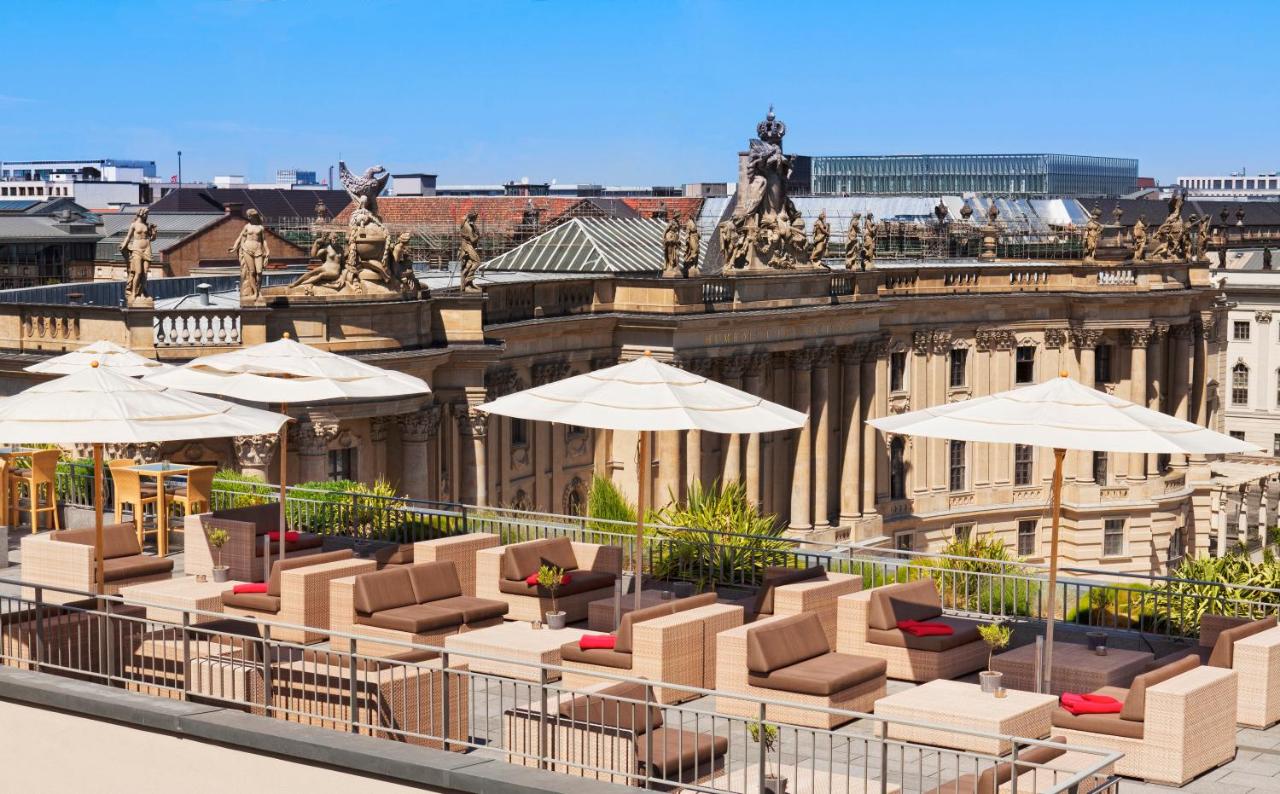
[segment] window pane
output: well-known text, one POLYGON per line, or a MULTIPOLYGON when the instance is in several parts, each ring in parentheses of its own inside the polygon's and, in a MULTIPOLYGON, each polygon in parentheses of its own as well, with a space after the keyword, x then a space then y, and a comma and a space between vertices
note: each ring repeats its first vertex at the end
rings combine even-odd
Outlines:
POLYGON ((1016 444, 1014 448, 1014 484, 1020 486, 1030 485, 1032 481, 1034 453, 1032 446, 1016 444))
POLYGON ((1123 554, 1124 548, 1124 528, 1125 522, 1123 518, 1109 518, 1104 520, 1104 542, 1103 555, 1109 557, 1119 556, 1123 554))
POLYGON ((1249 368, 1242 362, 1235 365, 1232 370, 1232 403, 1236 405, 1247 405, 1249 401, 1249 368))
POLYGON ((1034 371, 1035 349, 1033 346, 1021 346, 1017 348, 1016 357, 1016 368, 1015 375, 1016 383, 1030 383, 1034 381, 1034 371))
POLYGON ((906 363, 906 353, 902 351, 892 353, 890 359, 890 382, 889 386, 891 391, 901 391, 904 387, 904 379, 906 363))
POLYGON ((1235 321, 1233 324, 1233 338, 1236 340, 1250 340, 1250 323, 1247 321, 1235 321))
POLYGON ((1017 541, 1018 551, 1018 555, 1024 557, 1035 556, 1036 550, 1037 521, 1034 519, 1027 519, 1018 521, 1017 541))
POLYGON ((950 470, 949 487, 951 491, 963 491, 966 487, 965 452, 966 445, 964 441, 958 441, 952 440, 950 444, 950 470))
POLYGON ((950 386, 954 388, 963 387, 966 383, 967 350, 961 349, 955 349, 950 352, 950 386))

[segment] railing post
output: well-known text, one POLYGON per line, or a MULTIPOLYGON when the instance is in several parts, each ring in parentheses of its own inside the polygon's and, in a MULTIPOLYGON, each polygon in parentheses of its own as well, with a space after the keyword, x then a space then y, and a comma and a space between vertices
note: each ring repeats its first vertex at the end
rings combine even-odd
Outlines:
POLYGON ((106 656, 105 663, 107 679, 107 684, 110 686, 115 676, 115 642, 112 609, 112 603, 109 599, 104 602, 105 624, 105 642, 106 656))
POLYGON ((33 589, 36 606, 35 645, 33 657, 33 670, 40 672, 44 655, 43 639, 44 635, 43 618, 43 587, 37 586, 33 589))
POLYGON ((889 757, 888 734, 888 723, 881 723, 880 750, 880 788, 881 794, 888 794, 888 767, 889 757))
MULTIPOLYGON (((762 794, 766 791, 767 763, 767 751, 765 737, 766 704, 762 701, 758 706, 757 728, 758 762, 758 791, 762 794)), ((745 773, 744 775, 744 786, 745 784, 745 773)))
POLYGON ((645 769, 644 789, 651 789, 654 776, 653 772, 654 768, 653 729, 651 704, 653 700, 653 690, 651 685, 646 683, 644 689, 645 737, 647 763, 645 769))
POLYGON ((271 664, 271 624, 264 624, 262 628, 262 650, 263 698, 264 716, 272 717, 272 690, 273 686, 271 664))
POLYGON ((190 642, 190 612, 184 609, 182 613, 182 677, 183 699, 189 700, 191 667, 190 642))
POLYGON ((358 681, 357 679, 356 642, 355 638, 348 638, 349 662, 349 716, 351 733, 358 733, 358 728, 357 709, 358 711, 357 692, 358 681))
POLYGON ((1019 775, 1018 758, 1018 742, 1015 740, 1011 742, 1011 776, 1010 780, 1011 790, 1011 794, 1017 794, 1018 790, 1018 779, 1019 775))
POLYGON ((447 751, 451 748, 449 743, 452 712, 451 705, 451 687, 449 671, 449 654, 447 650, 442 652, 441 659, 442 723, 441 733, 442 737, 442 748, 447 751))
POLYGON ((547 727, 546 723, 548 702, 548 693, 547 689, 548 679, 548 672, 545 666, 541 666, 539 673, 540 701, 539 720, 538 749, 539 769, 549 769, 547 755, 547 727))

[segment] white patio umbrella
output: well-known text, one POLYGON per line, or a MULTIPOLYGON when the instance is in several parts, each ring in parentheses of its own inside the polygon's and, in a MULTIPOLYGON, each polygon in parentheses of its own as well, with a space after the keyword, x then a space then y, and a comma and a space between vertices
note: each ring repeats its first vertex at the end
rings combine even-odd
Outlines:
MULTIPOLYGON (((430 394, 430 389, 424 380, 401 372, 381 368, 294 341, 286 332, 281 339, 230 352, 197 358, 184 365, 147 378, 149 382, 196 392, 260 403, 279 403, 284 414, 289 403, 310 403, 341 399, 354 400, 389 399, 430 394)), ((279 526, 282 538, 285 530, 287 474, 287 433, 282 431, 280 441, 280 507, 279 526)), ((280 558, 286 556, 283 539, 280 545, 280 558)))
POLYGON ((36 373, 65 375, 75 373, 94 365, 130 377, 139 377, 171 370, 172 365, 144 357, 114 342, 99 340, 81 348, 25 367, 25 371, 36 373))
POLYGON ((640 607, 641 579, 640 563, 643 550, 645 512, 649 503, 647 467, 650 456, 650 433, 654 431, 699 430, 723 433, 761 433, 803 427, 807 415, 656 360, 648 353, 631 361, 511 394, 476 407, 480 410, 513 418, 555 422, 600 429, 640 431, 636 544, 636 607, 640 607))
POLYGON ((88 369, 37 385, 11 397, 0 399, 0 433, 11 443, 93 444, 95 490, 95 551, 98 589, 103 587, 102 527, 103 523, 103 492, 102 446, 109 443, 133 444, 277 432, 288 417, 204 396, 166 388, 121 375, 109 369, 91 364, 88 369))
POLYGON ((1053 448, 1052 513, 1048 608, 1042 688, 1047 692, 1050 684, 1056 596, 1063 459, 1068 450, 1158 454, 1162 453, 1215 454, 1258 451, 1258 447, 1163 413, 1157 412, 1076 382, 1063 373, 1058 377, 1038 385, 868 421, 881 432, 965 441, 1030 445, 1053 448))

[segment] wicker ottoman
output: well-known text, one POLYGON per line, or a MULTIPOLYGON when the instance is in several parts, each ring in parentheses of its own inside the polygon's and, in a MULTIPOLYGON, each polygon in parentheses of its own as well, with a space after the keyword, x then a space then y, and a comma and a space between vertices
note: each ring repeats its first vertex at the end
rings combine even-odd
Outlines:
MULTIPOLYGON (((1009 689, 1003 698, 981 692, 979 685, 939 679, 877 700, 874 711, 877 717, 906 720, 1000 735, 1036 739, 1047 737, 1051 730, 1052 713, 1057 704, 1057 697, 1009 689)), ((889 738, 992 755, 1002 755, 1011 752, 1010 741, 994 737, 983 737, 949 731, 945 727, 927 728, 890 722, 880 724, 877 729, 882 734, 887 725, 889 738)))

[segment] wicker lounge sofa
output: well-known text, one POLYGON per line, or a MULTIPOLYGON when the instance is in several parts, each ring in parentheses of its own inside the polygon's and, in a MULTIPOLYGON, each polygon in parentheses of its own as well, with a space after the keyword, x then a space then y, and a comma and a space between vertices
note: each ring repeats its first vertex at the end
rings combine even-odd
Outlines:
POLYGON ((505 710, 503 746, 509 751, 508 763, 538 767, 539 735, 545 725, 551 769, 566 774, 626 785, 637 785, 636 775, 650 775, 672 783, 706 783, 723 767, 728 748, 728 737, 664 726, 662 709, 653 704, 646 709, 645 685, 636 683, 617 683, 588 694, 564 699, 545 713, 523 708, 505 710))
MULTIPOLYGON (((234 580, 248 582, 261 582, 267 580, 269 571, 264 559, 269 542, 271 559, 278 558, 281 541, 268 541, 267 534, 279 528, 279 508, 274 502, 187 516, 184 520, 184 572, 188 575, 210 575, 216 554, 207 542, 207 533, 215 529, 223 529, 229 534, 229 540, 221 549, 221 562, 229 568, 229 577, 234 580)), ((296 540, 285 542, 285 557, 323 553, 323 537, 312 533, 300 532, 296 540)))
POLYGON ((571 623, 586 619, 589 602, 613 596, 615 581, 621 573, 622 547, 573 542, 564 537, 538 540, 495 548, 482 549, 477 554, 477 597, 506 601, 511 606, 506 618, 514 620, 542 620, 545 612, 551 609, 550 592, 538 585, 528 585, 525 580, 545 562, 556 565, 570 574, 570 583, 560 588, 557 594, 558 607, 567 613, 566 620, 571 623))
MULTIPOLYGON (((705 593, 697 596, 665 602, 658 605, 630 612, 622 617, 612 649, 582 649, 576 640, 561 646, 564 686, 576 689, 600 682, 599 673, 630 676, 692 687, 706 687, 708 646, 714 649, 715 636, 721 631, 742 624, 743 609, 738 606, 716 603, 715 593, 705 593)), ((658 702, 670 705, 697 696, 678 689, 656 687, 655 691, 658 702)))
POLYGON ((887 677, 917 682, 926 682, 940 678, 951 679, 982 669, 987 662, 988 648, 977 633, 978 622, 944 615, 940 596, 932 580, 927 578, 906 583, 883 586, 840 597, 838 601, 838 633, 837 648, 840 652, 884 659, 888 664, 887 677), (916 637, 903 631, 897 627, 904 619, 948 625, 953 629, 953 635, 916 637))
POLYGON ((837 637, 837 598, 862 590, 862 576, 830 572, 821 565, 801 569, 777 566, 769 566, 764 569, 763 579, 755 594, 745 599, 732 601, 744 607, 744 623, 767 617, 792 615, 807 612, 817 614, 829 641, 834 647, 837 637))
POLYGON ((411 547, 413 563, 453 561, 464 595, 475 596, 477 585, 477 554, 480 550, 497 547, 500 543, 499 535, 480 532, 449 536, 436 539, 415 542, 411 547))
MULTIPOLYGON (((28 583, 55 586, 80 591, 80 594, 44 590, 43 597, 46 602, 65 603, 84 599, 83 593, 95 592, 96 583, 95 546, 95 529, 91 527, 56 531, 22 537, 21 544, 23 580, 28 583)), ((103 529, 104 579, 103 593, 117 595, 122 587, 172 577, 173 559, 143 555, 133 523, 106 524, 103 529)), ((23 598, 30 598, 35 594, 33 588, 23 587, 23 598)))
MULTIPOLYGON (((1097 761, 1097 755, 1075 752, 1068 746, 1064 736, 1054 736, 1047 741, 1061 746, 1039 745, 1023 749, 1018 753, 1017 774, 1017 791, 1033 794, 1055 790, 1067 779, 1076 775, 1084 765, 1097 761)), ((995 764, 976 774, 966 773, 928 790, 923 794, 1004 794, 1012 792, 1015 764, 1009 760, 995 764)), ((1081 782, 1077 787, 1080 792, 1092 791, 1104 783, 1110 774, 1110 766, 1081 782)))
POLYGON ((1206 614, 1201 617, 1199 646, 1156 660, 1158 666, 1188 655, 1194 656, 1207 666, 1234 670, 1238 673, 1237 724, 1264 729, 1280 721, 1280 631, 1277 627, 1277 618, 1273 616, 1255 620, 1206 614))
POLYGON ((372 572, 376 564, 373 560, 355 558, 350 550, 343 550, 276 560, 273 564, 265 593, 236 593, 230 589, 220 594, 224 613, 308 627, 307 631, 273 626, 273 638, 307 644, 326 640, 330 621, 330 582, 334 579, 372 572))
POLYGON ((1103 687, 1095 692, 1124 702, 1120 713, 1074 715, 1060 706, 1053 711, 1054 732, 1062 734, 1070 744, 1115 750, 1125 754, 1116 764, 1117 774, 1178 787, 1208 770, 1230 761, 1236 753, 1235 698, 1238 675, 1234 671, 1201 665, 1196 657, 1186 657, 1136 677, 1129 688, 1103 687))
POLYGON ((402 645, 377 641, 384 640, 439 646, 447 636, 501 623, 508 610, 506 601, 465 596, 454 565, 450 560, 409 566, 395 566, 371 573, 334 579, 330 584, 331 630, 359 635, 355 649, 361 654, 388 656, 404 653, 407 649, 402 645))
POLYGON ((756 703, 733 698, 723 693, 741 693, 786 702, 791 705, 767 705, 766 717, 789 724, 829 729, 847 722, 848 718, 817 709, 828 708, 869 712, 886 690, 886 663, 883 659, 832 652, 816 614, 805 614, 767 618, 719 633, 717 639, 716 709, 723 714, 747 717, 757 717, 760 709, 756 703))

